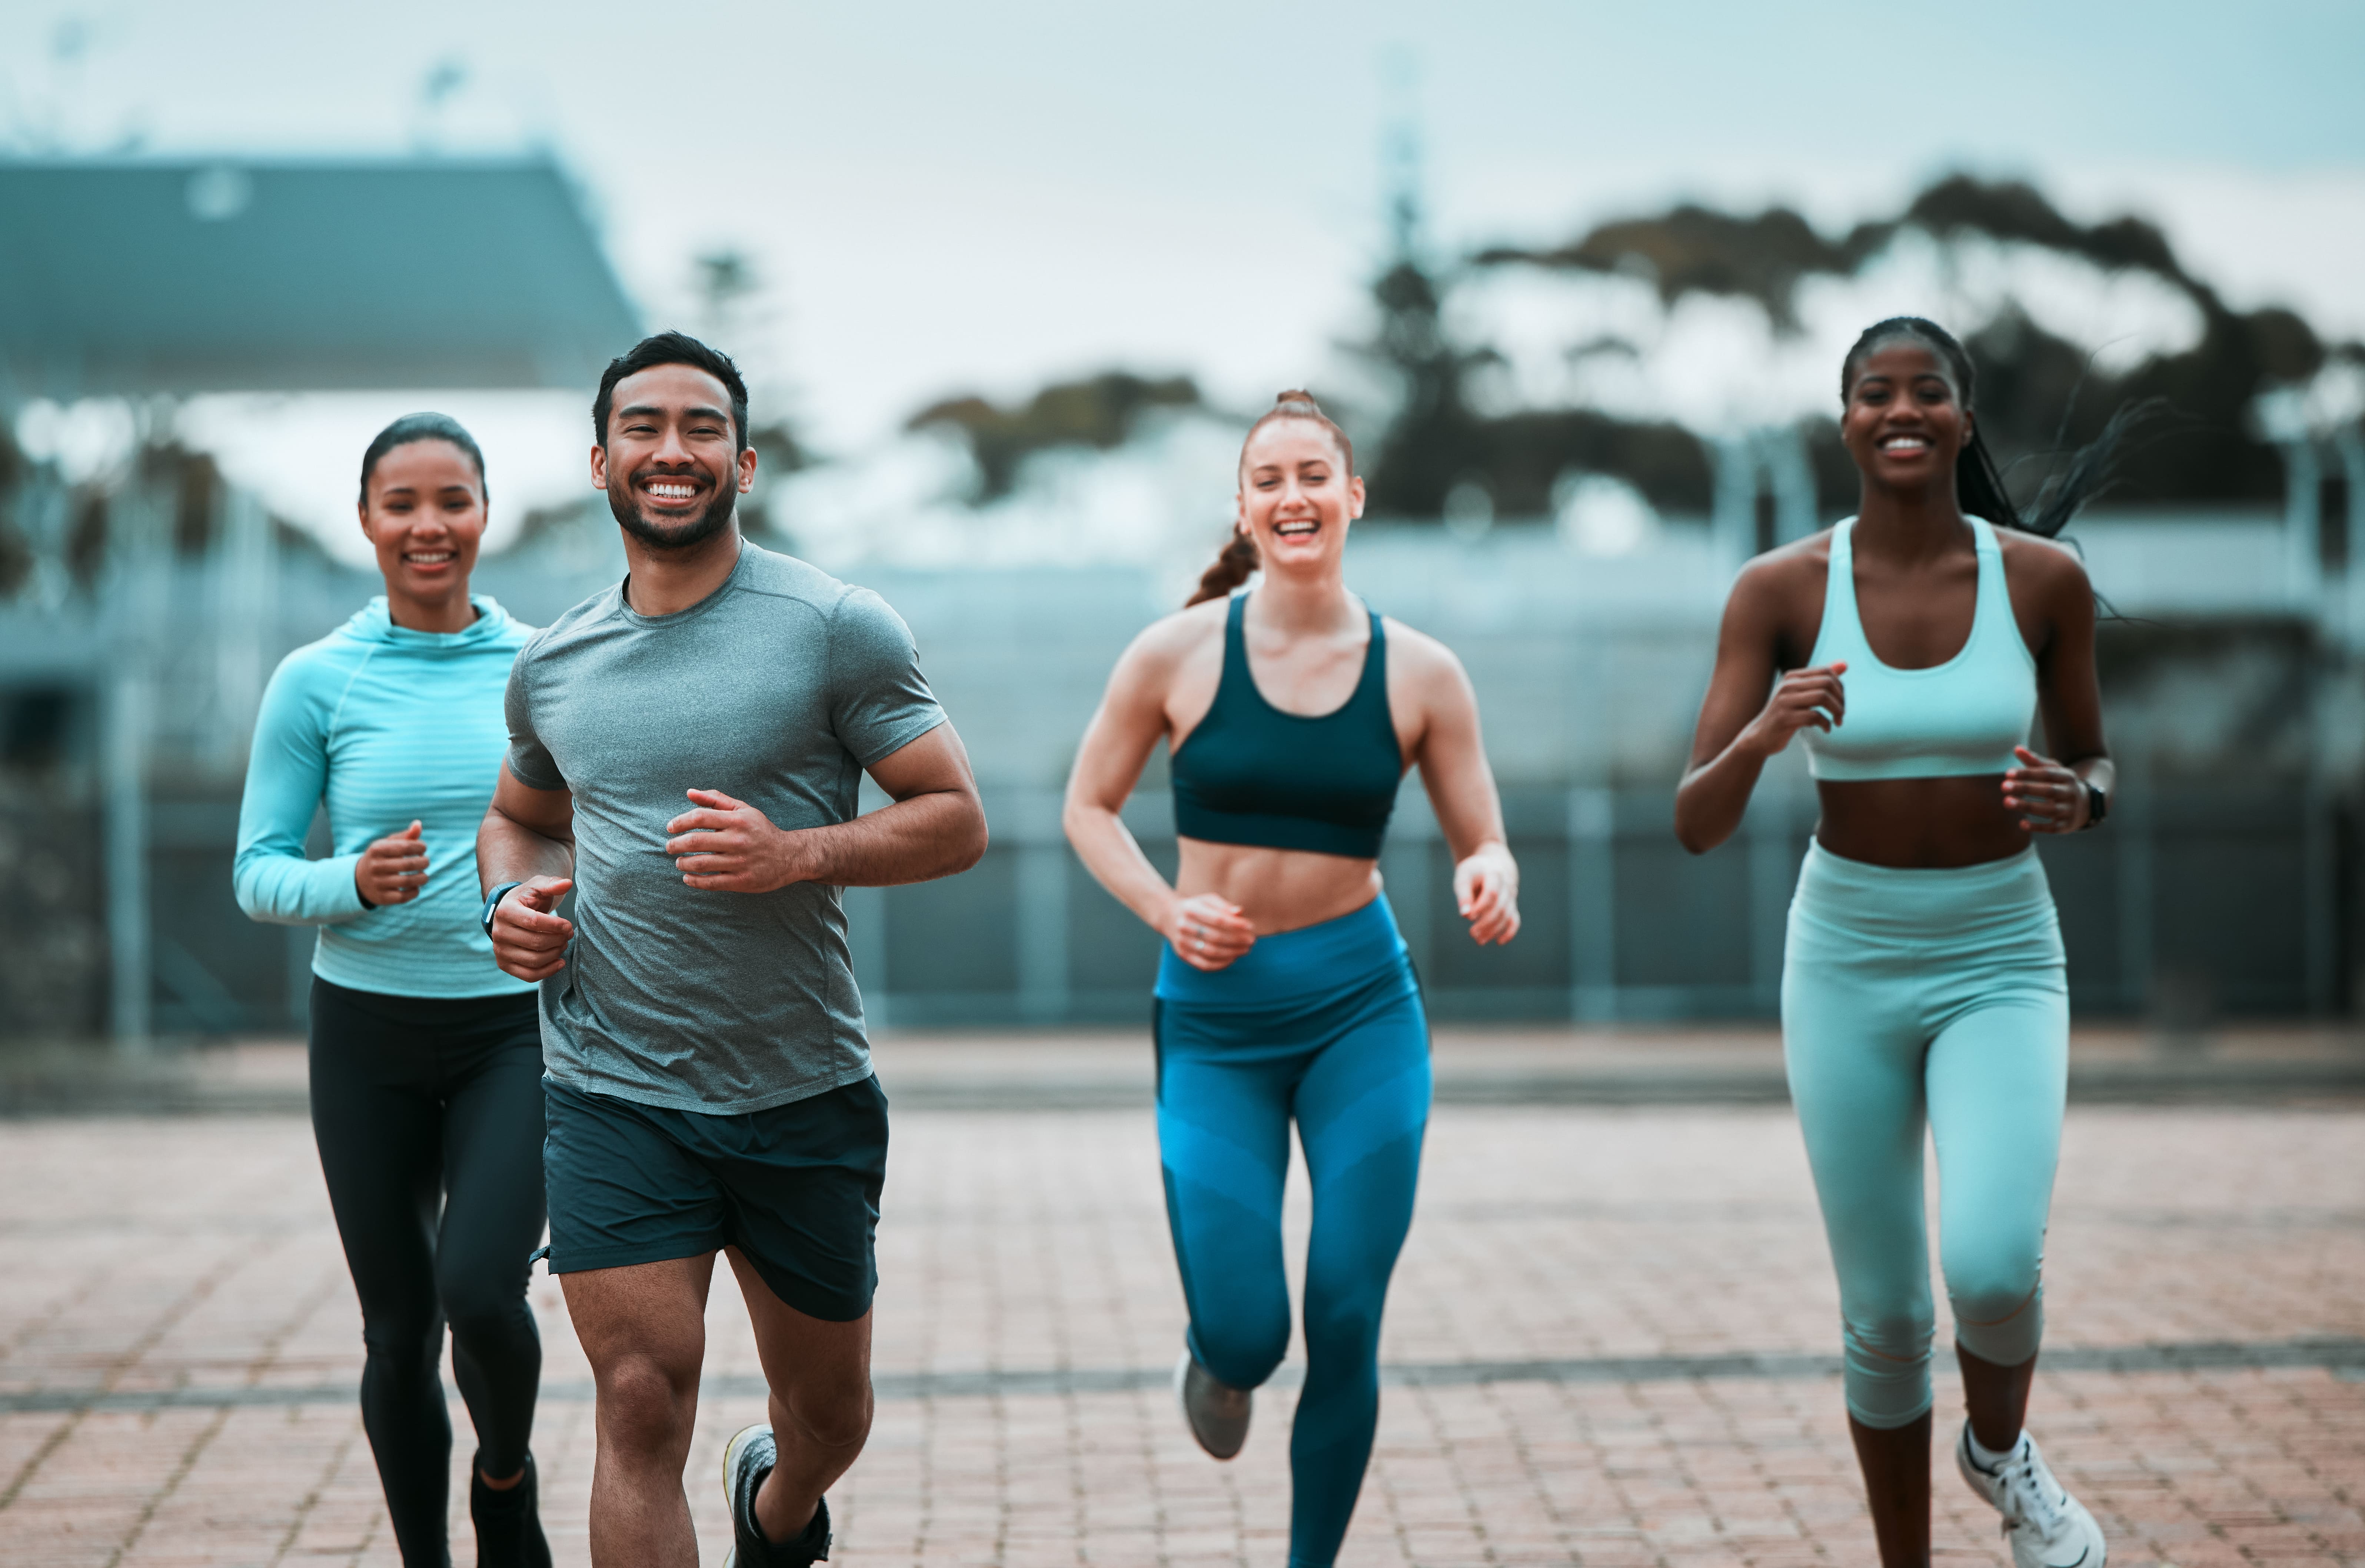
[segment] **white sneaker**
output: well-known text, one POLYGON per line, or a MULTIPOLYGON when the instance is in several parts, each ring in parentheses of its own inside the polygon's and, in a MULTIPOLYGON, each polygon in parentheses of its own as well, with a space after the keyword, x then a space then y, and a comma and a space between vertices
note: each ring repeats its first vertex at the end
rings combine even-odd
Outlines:
POLYGON ((2002 1515, 2002 1533, 2010 1544, 2016 1568, 2105 1568, 2107 1543, 2091 1513, 2061 1487, 2034 1441, 2024 1431, 2013 1450, 1992 1471, 1982 1466, 1971 1454, 1967 1422, 1955 1445, 1958 1469, 1968 1485, 2002 1515))
POLYGON ((1174 1391, 1191 1433, 1204 1450, 1217 1460, 1230 1460, 1240 1451, 1249 1430, 1252 1404, 1251 1391, 1232 1388, 1217 1380, 1185 1349, 1174 1374, 1174 1391))
POLYGON ((726 1444, 722 1475, 726 1502, 734 1525, 734 1546, 724 1560, 723 1568, 808 1568, 827 1559, 832 1540, 825 1496, 818 1502, 815 1514, 801 1535, 787 1542, 773 1543, 764 1536, 754 1511, 756 1495, 777 1461, 777 1448, 773 1429, 768 1422, 742 1428, 726 1444))

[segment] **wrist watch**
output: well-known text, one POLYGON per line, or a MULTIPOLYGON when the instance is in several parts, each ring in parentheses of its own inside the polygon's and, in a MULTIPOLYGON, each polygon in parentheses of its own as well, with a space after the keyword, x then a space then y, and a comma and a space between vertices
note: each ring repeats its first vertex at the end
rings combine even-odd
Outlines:
POLYGON ((480 915, 480 923, 486 934, 489 939, 495 912, 501 900, 510 891, 522 885, 521 881, 510 881, 497 885, 491 890, 485 902, 480 915))
POLYGON ((2101 825, 2108 816, 2109 798, 2105 790, 2090 781, 2081 780, 2086 792, 2089 807, 2089 819, 2079 831, 2089 831, 2101 825))

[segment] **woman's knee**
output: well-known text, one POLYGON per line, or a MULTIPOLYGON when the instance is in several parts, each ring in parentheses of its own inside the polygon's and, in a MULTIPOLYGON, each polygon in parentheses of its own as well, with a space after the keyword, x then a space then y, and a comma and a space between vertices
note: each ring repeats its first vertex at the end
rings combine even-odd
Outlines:
POLYGON ((1983 1360, 2003 1366, 2018 1365, 2037 1353, 2042 1337, 2043 1318, 2041 1278, 2033 1262, 2027 1266, 1967 1272, 1963 1278, 1948 1271, 1948 1292, 1956 1338, 1964 1348, 1983 1360))
POLYGON ((2025 1236, 1982 1235, 1975 1228, 1964 1227, 1945 1250, 1942 1268, 1950 1305, 1958 1330, 2006 1329, 2016 1319, 2033 1311, 2038 1300, 2042 1261, 2042 1232, 2025 1236))
POLYGON ((440 1362, 443 1340, 444 1319, 435 1302, 420 1300, 395 1305, 364 1305, 363 1336, 368 1357, 383 1365, 435 1369, 440 1362))
POLYGON ((465 1345, 494 1347, 521 1338, 538 1338, 532 1314, 525 1302, 524 1281, 496 1280, 482 1271, 473 1274, 441 1280, 440 1285, 443 1314, 456 1340, 465 1345))
POLYGON ((1309 1282, 1305 1323, 1308 1361, 1375 1360, 1384 1304, 1382 1292, 1362 1290, 1336 1294, 1324 1292, 1309 1282))
POLYGON ((1278 1310, 1236 1306, 1194 1312, 1190 1331, 1193 1352, 1205 1368, 1221 1382, 1234 1388, 1260 1387, 1281 1363, 1288 1349, 1290 1327, 1285 1298, 1278 1310))

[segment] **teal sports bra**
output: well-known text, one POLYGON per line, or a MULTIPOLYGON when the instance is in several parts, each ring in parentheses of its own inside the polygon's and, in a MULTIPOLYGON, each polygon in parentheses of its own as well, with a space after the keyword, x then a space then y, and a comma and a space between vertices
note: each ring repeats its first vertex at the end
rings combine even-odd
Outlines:
POLYGON ((1344 705, 1324 715, 1297 715, 1273 707, 1256 688, 1245 650, 1245 594, 1232 597, 1227 614, 1222 675, 1209 711, 1170 756, 1177 834, 1202 841, 1306 851, 1365 859, 1377 858, 1406 766, 1387 703, 1386 642, 1381 616, 1370 611, 1371 635, 1359 681, 1344 705))
POLYGON ((1812 727, 1804 732, 1812 778, 1840 781, 2000 774, 2018 765, 2012 748, 2028 741, 2036 702, 2035 665, 2012 615, 2001 550, 1990 522, 1972 516, 1978 561, 1975 614, 1968 638, 1952 659, 1928 668, 1900 669, 1884 665, 1870 649, 1861 625, 1853 572, 1852 517, 1833 530, 1823 614, 1809 666, 1844 662, 1844 721, 1828 734, 1812 727))

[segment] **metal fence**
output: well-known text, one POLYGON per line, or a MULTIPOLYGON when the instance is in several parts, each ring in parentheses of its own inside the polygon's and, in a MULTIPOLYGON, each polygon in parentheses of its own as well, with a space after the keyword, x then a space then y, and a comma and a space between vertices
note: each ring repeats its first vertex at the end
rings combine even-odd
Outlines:
MULTIPOLYGON (((1666 790, 1507 790, 1504 806, 1522 879, 1523 934, 1508 947, 1480 949, 1467 940, 1452 900, 1452 860, 1417 785, 1405 792, 1381 868, 1435 1016, 1455 1020, 1592 1021, 1771 1016, 1777 1003, 1786 911, 1810 824, 1811 796, 1794 768, 1770 772, 1735 840, 1707 857, 1690 857, 1673 839, 1666 790)), ((2347 831, 2330 800, 2287 783, 2244 788, 2146 779, 2135 758, 2106 830, 2041 843, 2068 947, 2073 1005, 2087 1015, 2328 1014, 2344 1004, 2335 836, 2347 831)), ((1091 879, 1060 834, 1056 791, 999 788, 987 792, 994 844, 976 869, 941 883, 845 892, 858 978, 873 1024, 930 1028, 1138 1023, 1146 1020, 1159 938, 1091 879)), ((245 922, 229 894, 236 801, 165 798, 151 806, 154 1026, 165 1034, 228 1034, 302 1027, 312 933, 245 922)), ((1153 862, 1171 874, 1175 860, 1169 797, 1146 791, 1126 813, 1153 862)))
MULTIPOLYGON (((1460 934, 1447 857, 1417 782, 1407 787, 1381 869, 1438 1017, 1507 1021, 1769 1015, 1777 1004, 1784 916, 1813 807, 1797 756, 1770 770, 1734 843, 1695 859, 1673 841, 1670 801, 1734 548, 1708 527, 1671 527, 1650 553, 1607 561, 1574 555, 1540 529, 1455 542, 1430 529, 1361 538, 1350 565, 1359 591, 1460 651, 1479 690, 1524 883, 1525 933, 1508 948, 1478 950, 1460 934)), ((269 661, 342 620, 375 585, 283 545, 250 501, 232 497, 212 550, 175 558, 160 500, 120 502, 98 591, 57 591, 0 609, 0 1034, 123 1036, 288 1030, 302 1024, 311 933, 248 923, 232 902, 230 873, 246 734, 269 661)), ((2089 1014, 2318 1014, 2349 1010, 2359 954, 2359 786, 2365 745, 2365 572, 2316 573, 2319 534, 2272 516, 2112 520, 2089 530, 2096 577, 2124 609, 2156 619, 2105 631, 2105 699, 2123 784, 2106 830, 2041 846, 2064 921, 2075 1003, 2089 1014)), ((853 572, 903 612, 984 780, 994 846, 976 869, 939 884, 846 893, 859 976, 873 1019, 907 1026, 1098 1024, 1144 1018, 1157 938, 1086 876, 1058 830, 1059 783, 1115 651, 1170 596, 1149 570, 1108 566, 1063 571, 853 572)), ((612 535, 485 563, 484 586, 533 622, 613 577, 612 535)), ((1171 812, 1155 764, 1127 816, 1154 862, 1172 868, 1171 812)))

